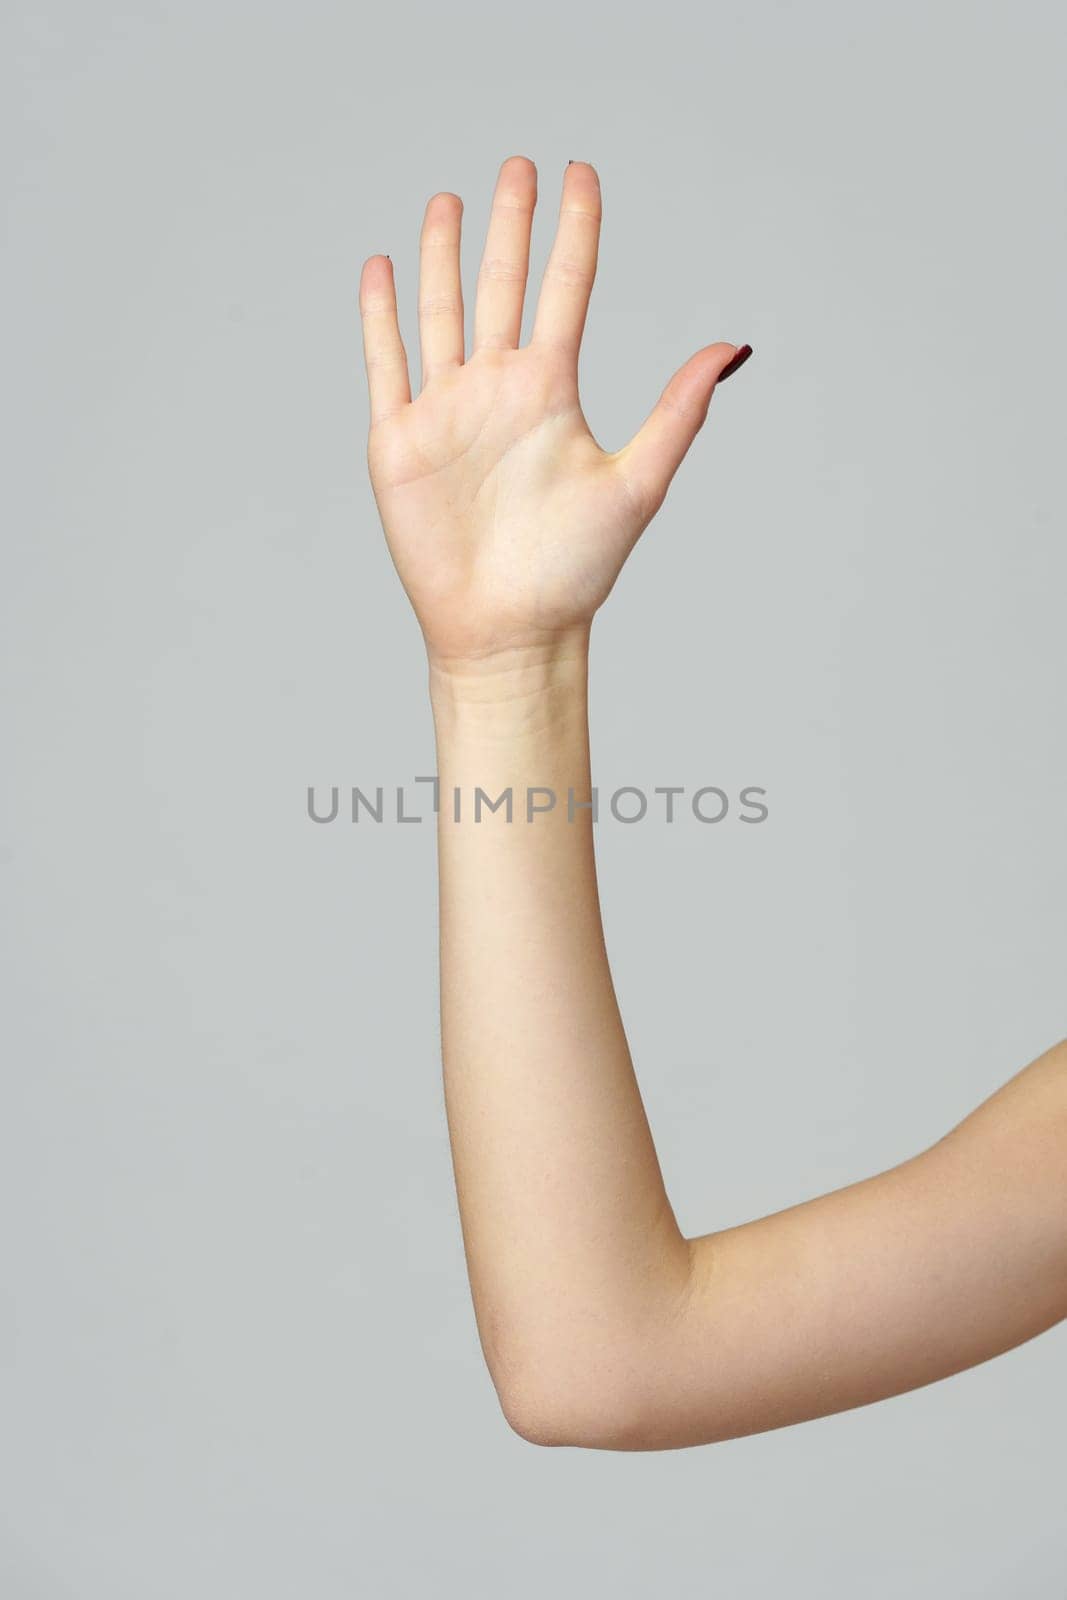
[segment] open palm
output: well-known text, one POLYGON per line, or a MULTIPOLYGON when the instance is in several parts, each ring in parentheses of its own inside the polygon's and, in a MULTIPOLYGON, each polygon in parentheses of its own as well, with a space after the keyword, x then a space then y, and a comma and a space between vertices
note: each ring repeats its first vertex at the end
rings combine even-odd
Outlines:
POLYGON ((374 255, 364 265, 359 294, 371 407, 368 458, 372 484, 392 557, 418 617, 432 658, 463 661, 548 641, 587 624, 610 590, 633 544, 664 498, 673 474, 704 420, 715 384, 744 361, 749 349, 721 342, 704 347, 675 374, 647 421, 628 444, 613 454, 600 449, 585 420, 578 396, 578 353, 596 267, 601 212, 599 180, 589 164, 571 162, 566 170, 556 237, 546 266, 530 342, 519 347, 537 179, 532 161, 512 156, 500 168, 478 280, 471 356, 466 359, 459 245, 463 202, 455 194, 436 194, 426 206, 420 246, 419 305, 422 388, 413 401, 399 325, 390 258, 374 255))

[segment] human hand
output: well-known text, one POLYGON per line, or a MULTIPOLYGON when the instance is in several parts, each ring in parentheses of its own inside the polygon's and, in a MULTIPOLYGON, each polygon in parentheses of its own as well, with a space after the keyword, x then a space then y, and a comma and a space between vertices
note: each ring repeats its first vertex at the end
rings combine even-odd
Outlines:
POLYGON ((386 255, 368 258, 361 275, 360 303, 371 410, 368 457, 372 485, 391 554, 422 628, 432 664, 482 664, 532 648, 540 650, 586 632, 636 541, 662 502, 675 472, 704 421, 715 385, 747 359, 751 347, 719 342, 702 348, 675 373, 646 422, 621 450, 606 453, 593 438, 578 400, 578 354, 596 267, 601 211, 600 184, 592 165, 572 161, 565 171, 557 232, 544 275, 530 342, 519 346, 538 175, 531 160, 512 156, 500 168, 478 280, 471 356, 466 358, 459 252, 462 202, 454 193, 436 193, 426 205, 420 244, 419 305, 422 389, 413 400, 399 326, 392 263, 386 255))

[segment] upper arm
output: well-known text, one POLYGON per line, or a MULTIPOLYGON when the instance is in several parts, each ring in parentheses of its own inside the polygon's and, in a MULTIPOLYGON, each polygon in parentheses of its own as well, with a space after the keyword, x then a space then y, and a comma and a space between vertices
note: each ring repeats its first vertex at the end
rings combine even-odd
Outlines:
POLYGON ((1061 1044, 1027 1067, 935 1145, 887 1172, 764 1218, 690 1241, 693 1271, 684 1305, 669 1321, 643 1365, 641 1408, 628 1443, 639 1448, 673 1447, 760 1431, 865 1404, 919 1386, 981 1362, 1034 1336, 1067 1315, 1067 1044, 1061 1044))

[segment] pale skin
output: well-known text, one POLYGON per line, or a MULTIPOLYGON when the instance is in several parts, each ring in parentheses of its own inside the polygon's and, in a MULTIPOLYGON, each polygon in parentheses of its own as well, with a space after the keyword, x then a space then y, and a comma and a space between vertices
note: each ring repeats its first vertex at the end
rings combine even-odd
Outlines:
POLYGON ((578 402, 578 355, 596 264, 602 200, 596 170, 579 161, 565 168, 558 224, 527 344, 520 342, 537 174, 531 161, 512 156, 499 168, 467 345, 459 262, 461 200, 445 192, 430 198, 422 226, 418 292, 422 387, 414 393, 399 329, 392 262, 378 254, 363 264, 360 301, 370 398, 369 469, 390 551, 425 637, 442 798, 439 814, 441 1013, 446 1105, 467 1264, 482 1348, 506 1418, 521 1436, 537 1443, 628 1450, 686 1447, 783 1426, 884 1399, 978 1364, 1032 1338, 1067 1316, 1067 1041, 1049 1048, 931 1147, 871 1178, 746 1224, 687 1238, 680 1232, 664 1186, 619 1014, 602 934, 590 813, 566 807, 508 824, 504 811, 454 819, 450 794, 512 790, 521 809, 528 784, 590 798, 587 680, 591 623, 705 420, 716 384, 740 364, 737 344, 709 343, 679 369, 640 429, 622 449, 608 453, 593 439, 578 402))

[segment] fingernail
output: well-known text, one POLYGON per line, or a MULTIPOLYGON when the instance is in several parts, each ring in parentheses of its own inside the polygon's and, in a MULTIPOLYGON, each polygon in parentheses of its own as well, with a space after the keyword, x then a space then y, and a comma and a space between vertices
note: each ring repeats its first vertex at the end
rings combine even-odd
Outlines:
POLYGON ((738 349, 735 355, 727 365, 720 373, 716 382, 720 383, 737 371, 753 353, 752 345, 746 344, 738 349))

